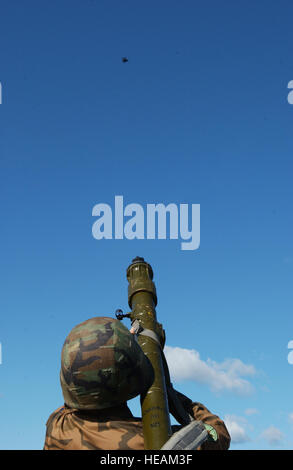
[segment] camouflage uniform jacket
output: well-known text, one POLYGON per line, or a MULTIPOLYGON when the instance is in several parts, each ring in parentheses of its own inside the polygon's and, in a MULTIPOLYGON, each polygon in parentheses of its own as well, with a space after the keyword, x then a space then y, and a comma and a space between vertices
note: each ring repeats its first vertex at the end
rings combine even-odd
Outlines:
MULTIPOLYGON (((44 450, 144 450, 144 443, 141 418, 134 418, 126 404, 109 409, 90 411, 79 411, 65 406, 61 407, 51 414, 47 422, 47 426, 44 450)), ((208 409, 203 405, 199 403, 192 403, 192 411, 195 419, 201 421, 214 427, 218 435, 218 440, 215 442, 206 441, 199 450, 228 450, 230 443, 230 437, 223 421, 218 417, 210 413, 208 409)), ((172 426, 173 432, 177 431, 181 426, 172 426)))

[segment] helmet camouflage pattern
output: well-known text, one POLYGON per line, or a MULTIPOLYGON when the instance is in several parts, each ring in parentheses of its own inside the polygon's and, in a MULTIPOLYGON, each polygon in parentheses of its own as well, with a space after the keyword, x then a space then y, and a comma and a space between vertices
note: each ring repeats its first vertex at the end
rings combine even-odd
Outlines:
POLYGON ((74 327, 65 340, 62 351, 60 379, 65 403, 72 408, 87 410, 108 408, 122 403, 146 391, 151 386, 154 376, 152 365, 141 349, 135 338, 121 322, 115 319, 107 317, 94 317, 74 327))

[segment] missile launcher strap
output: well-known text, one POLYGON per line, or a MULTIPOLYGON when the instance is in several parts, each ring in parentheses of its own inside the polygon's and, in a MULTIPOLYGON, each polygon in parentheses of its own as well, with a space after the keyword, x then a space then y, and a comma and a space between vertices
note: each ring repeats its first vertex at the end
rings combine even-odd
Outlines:
POLYGON ((151 338, 161 347, 161 344, 159 339, 156 333, 150 329, 142 328, 138 320, 135 320, 132 324, 132 330, 135 335, 140 335, 147 336, 151 338))

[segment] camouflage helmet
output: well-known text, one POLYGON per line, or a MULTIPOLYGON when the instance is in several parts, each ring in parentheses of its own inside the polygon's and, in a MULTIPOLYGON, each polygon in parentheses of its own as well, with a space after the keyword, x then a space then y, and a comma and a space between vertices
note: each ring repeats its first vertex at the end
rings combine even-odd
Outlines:
POLYGON ((154 377, 152 365, 141 349, 135 338, 121 322, 115 319, 107 317, 94 317, 74 327, 65 340, 62 351, 60 379, 65 403, 70 407, 83 410, 102 409, 118 405, 146 391, 152 384, 154 377))

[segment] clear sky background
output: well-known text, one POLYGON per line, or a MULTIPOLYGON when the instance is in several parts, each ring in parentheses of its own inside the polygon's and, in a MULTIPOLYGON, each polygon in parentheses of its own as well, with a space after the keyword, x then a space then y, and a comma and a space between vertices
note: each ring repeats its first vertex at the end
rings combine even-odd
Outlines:
MULTIPOLYGON (((0 449, 42 449, 48 415, 63 403, 59 382, 60 352, 67 333, 78 323, 96 315, 113 316, 118 307, 128 312, 126 269, 135 255, 143 256, 153 267, 158 296, 157 314, 167 333, 166 352, 175 387, 223 418, 232 436, 231 449, 291 449, 293 445, 293 367, 288 361, 288 342, 293 339, 292 316, 293 233, 292 210, 293 106, 288 103, 288 82, 293 79, 293 6, 291 0, 271 1, 93 1, 61 0, 45 1, 19 0, 0 3, 0 81, 2 85, 2 103, 0 107, 0 192, 1 196, 0 295, 0 341, 3 349, 0 370, 0 449), (181 251, 180 240, 95 240, 92 235, 94 204, 107 203, 114 209, 114 195, 123 195, 126 204, 176 203, 201 204, 201 243, 198 251, 181 251)), ((136 414, 140 413, 136 399, 130 405, 136 414)))

